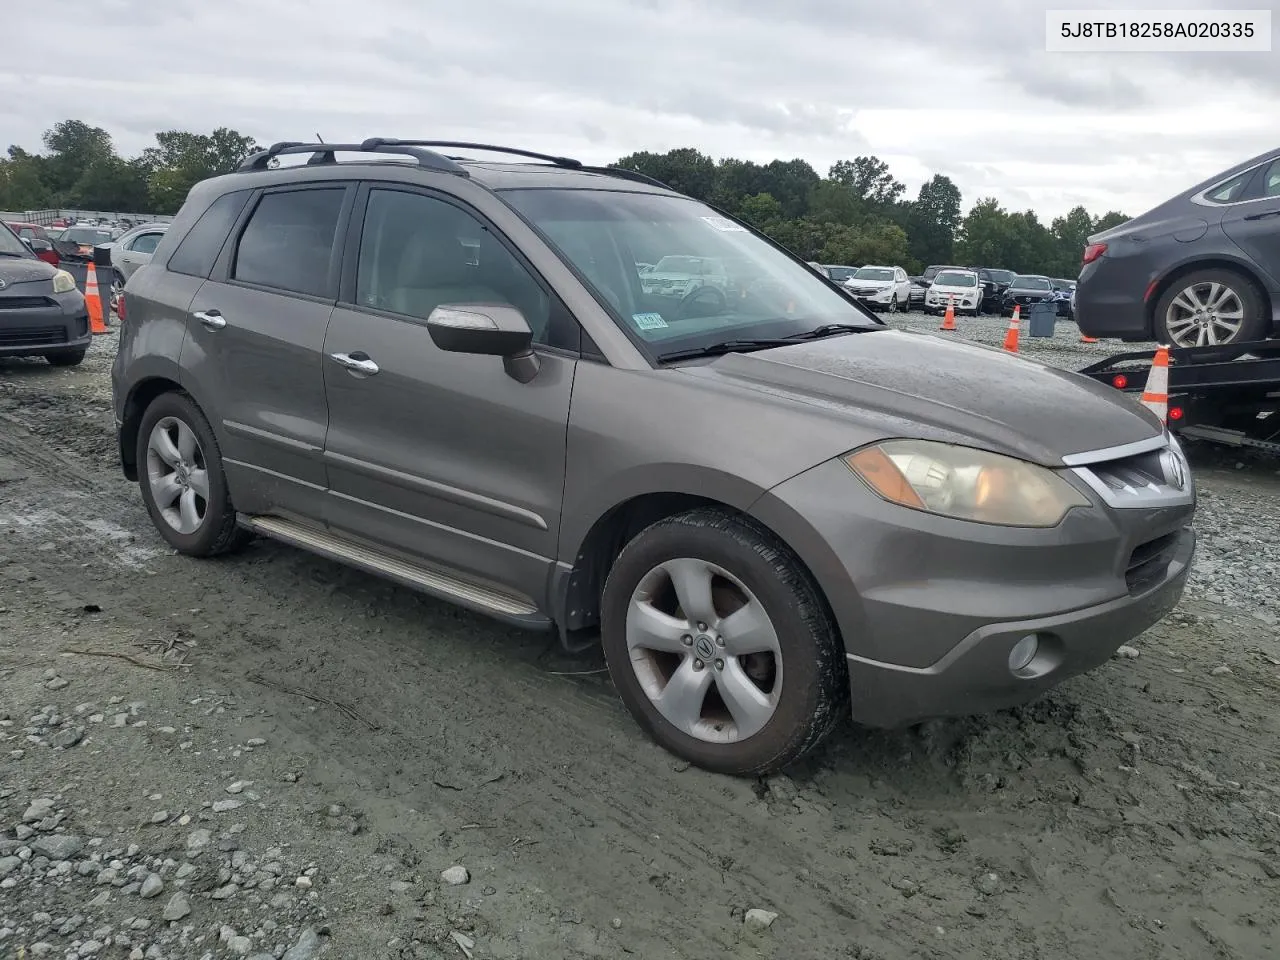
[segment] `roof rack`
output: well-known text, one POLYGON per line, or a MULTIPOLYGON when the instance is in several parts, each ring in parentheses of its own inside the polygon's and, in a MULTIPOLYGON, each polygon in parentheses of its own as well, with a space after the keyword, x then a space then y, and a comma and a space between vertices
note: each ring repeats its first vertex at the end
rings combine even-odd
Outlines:
POLYGON ((590 166, 581 168, 583 171, 616 177, 663 188, 669 190, 674 189, 667 184, 640 172, 624 168, 608 166, 604 167, 590 166))
POLYGON ((440 171, 463 177, 469 177, 469 173, 455 161, 411 142, 385 141, 375 138, 356 144, 332 144, 286 141, 273 144, 265 150, 249 155, 237 168, 237 172, 266 170, 271 160, 277 156, 307 153, 312 153, 306 165, 324 165, 336 163, 336 153, 375 153, 413 157, 421 167, 440 171))
POLYGON ((415 140, 375 137, 364 141, 365 147, 369 149, 386 146, 405 147, 427 147, 472 150, 506 154, 545 161, 557 166, 576 170, 583 169, 583 164, 576 159, 552 155, 521 149, 481 143, 458 141, 415 140))

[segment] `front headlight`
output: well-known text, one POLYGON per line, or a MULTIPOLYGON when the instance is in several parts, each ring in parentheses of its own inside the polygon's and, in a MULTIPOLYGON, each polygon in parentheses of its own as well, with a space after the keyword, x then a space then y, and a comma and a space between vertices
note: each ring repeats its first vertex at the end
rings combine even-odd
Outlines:
POLYGON ((1071 508, 1089 506, 1090 500, 1049 469, 1008 457, 977 449, 930 441, 901 439, 884 441, 845 455, 844 460, 851 470, 879 496, 901 506, 963 520, 997 525, 1046 528, 1056 526, 1071 508))
POLYGON ((71 292, 76 289, 76 283, 74 278, 68 271, 58 269, 52 278, 53 286, 53 292, 56 294, 71 292))

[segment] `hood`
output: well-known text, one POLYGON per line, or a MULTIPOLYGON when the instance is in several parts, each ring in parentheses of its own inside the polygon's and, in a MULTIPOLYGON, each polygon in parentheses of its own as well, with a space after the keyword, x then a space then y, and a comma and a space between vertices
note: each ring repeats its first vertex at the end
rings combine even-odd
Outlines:
POLYGON ((851 277, 843 283, 847 286, 861 288, 887 288, 895 285, 896 281, 891 279, 885 280, 855 278, 851 277))
POLYGON ((58 270, 51 265, 34 257, 28 258, 21 258, 2 256, 0 260, 0 278, 8 284, 13 284, 51 279, 58 270))
POLYGON ((837 410, 872 427, 885 428, 887 436, 912 436, 973 445, 1051 467, 1061 466, 1064 456, 1126 444, 1159 435, 1163 429, 1157 417, 1119 391, 1076 374, 1033 362, 995 349, 897 330, 880 330, 742 354, 727 354, 704 366, 686 368, 689 372, 753 388, 795 401, 837 410))

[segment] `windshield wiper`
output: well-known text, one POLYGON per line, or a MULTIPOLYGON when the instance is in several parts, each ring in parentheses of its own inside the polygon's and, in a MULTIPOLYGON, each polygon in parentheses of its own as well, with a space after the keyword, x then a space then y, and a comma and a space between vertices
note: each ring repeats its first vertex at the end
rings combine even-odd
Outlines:
POLYGON ((660 361, 670 361, 710 356, 717 356, 732 352, 744 352, 772 347, 791 345, 796 341, 791 339, 775 338, 756 338, 720 341, 706 346, 673 351, 657 355, 660 361))
POLYGON ((879 328, 871 325, 858 325, 838 323, 833 323, 820 326, 812 330, 790 335, 784 339, 790 341, 818 339, 842 333, 865 332, 879 328))

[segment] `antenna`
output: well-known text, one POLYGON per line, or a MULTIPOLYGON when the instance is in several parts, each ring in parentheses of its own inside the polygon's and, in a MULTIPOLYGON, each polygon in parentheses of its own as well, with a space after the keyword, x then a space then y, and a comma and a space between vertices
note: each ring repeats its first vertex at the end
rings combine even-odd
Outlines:
POLYGON ((322 143, 323 144, 325 142, 318 132, 317 131, 316 137, 318 142, 322 143))

